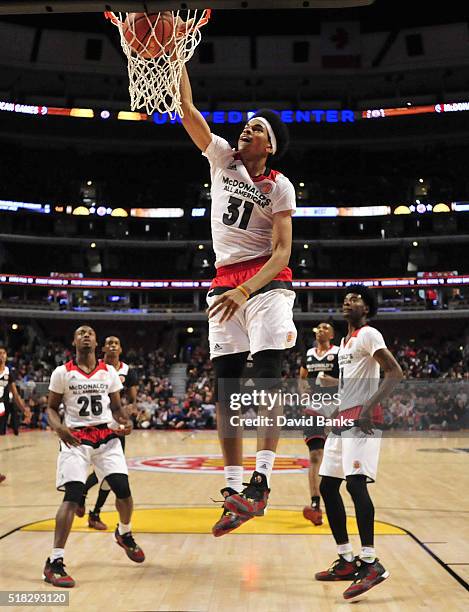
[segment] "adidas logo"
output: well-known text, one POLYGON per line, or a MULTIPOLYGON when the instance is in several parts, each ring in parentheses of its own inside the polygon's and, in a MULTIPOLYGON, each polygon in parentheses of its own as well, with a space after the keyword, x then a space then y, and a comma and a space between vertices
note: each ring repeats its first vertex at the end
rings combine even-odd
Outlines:
POLYGON ((222 346, 220 344, 216 343, 213 348, 214 348, 215 352, 217 350, 221 350, 222 348, 222 346))

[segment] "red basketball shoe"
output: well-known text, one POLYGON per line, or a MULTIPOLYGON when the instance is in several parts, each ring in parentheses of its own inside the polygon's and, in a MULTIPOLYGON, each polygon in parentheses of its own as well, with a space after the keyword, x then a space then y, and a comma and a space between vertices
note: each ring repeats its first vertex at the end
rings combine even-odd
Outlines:
POLYGON ((48 557, 43 572, 43 577, 44 581, 51 584, 56 587, 71 588, 75 586, 75 582, 73 578, 66 573, 65 566, 63 562, 63 558, 59 558, 52 562, 48 557))
POLYGON ((235 514, 247 515, 251 518, 255 516, 263 516, 267 503, 270 491, 267 485, 267 480, 265 475, 258 472, 254 471, 250 481, 241 493, 237 493, 226 498, 224 507, 235 514))
POLYGON ((100 515, 99 513, 94 513, 90 511, 89 514, 88 520, 88 524, 89 528, 95 529, 98 530, 107 530, 107 525, 101 520, 100 515))
POLYGON ((231 511, 226 508, 225 503, 227 498, 233 495, 238 495, 237 491, 230 487, 226 487, 220 491, 224 498, 223 507, 223 512, 219 520, 215 524, 212 529, 212 532, 215 537, 219 537, 229 533, 237 528, 251 518, 247 515, 241 515, 231 511))
POLYGON ((353 582, 343 593, 343 597, 348 600, 363 594, 373 587, 379 584, 389 577, 390 573, 381 565, 377 559, 372 563, 368 563, 362 560, 358 559, 359 566, 358 571, 353 582))
POLYGON ((313 506, 307 506, 303 508, 303 515, 305 519, 311 521, 315 526, 319 526, 323 524, 322 516, 322 512, 319 507, 313 506))
POLYGON ((121 546, 125 551, 129 559, 137 563, 141 563, 145 560, 145 556, 143 551, 136 543, 133 537, 131 531, 123 535, 120 534, 117 526, 115 532, 115 537, 117 544, 121 546))
POLYGON ((333 564, 327 570, 319 572, 315 574, 315 579, 321 581, 348 581, 354 579, 358 571, 359 567, 357 563, 357 558, 350 562, 340 555, 339 558, 335 560, 333 564))

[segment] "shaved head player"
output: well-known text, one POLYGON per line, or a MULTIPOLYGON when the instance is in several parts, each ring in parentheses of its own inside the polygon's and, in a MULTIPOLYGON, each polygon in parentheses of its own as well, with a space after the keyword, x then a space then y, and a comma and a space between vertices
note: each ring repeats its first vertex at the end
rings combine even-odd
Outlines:
POLYGON ((118 434, 108 426, 114 420, 124 428, 130 425, 127 413, 121 405, 120 396, 122 384, 115 369, 96 359, 97 338, 93 328, 84 324, 75 331, 73 342, 76 352, 76 358, 54 370, 50 380, 47 412, 49 423, 60 439, 60 450, 57 465, 56 487, 65 494, 56 516, 54 546, 43 571, 45 581, 57 587, 73 587, 76 583, 64 568, 64 548, 70 532, 77 507, 83 495, 89 467, 93 466, 100 483, 105 478, 116 496, 116 506, 119 516, 119 523, 115 531, 115 539, 133 562, 142 563, 145 558, 143 551, 136 543, 131 532, 131 520, 133 505, 128 479, 128 469, 118 434), (64 423, 60 421, 59 408, 63 402, 65 410, 64 423))

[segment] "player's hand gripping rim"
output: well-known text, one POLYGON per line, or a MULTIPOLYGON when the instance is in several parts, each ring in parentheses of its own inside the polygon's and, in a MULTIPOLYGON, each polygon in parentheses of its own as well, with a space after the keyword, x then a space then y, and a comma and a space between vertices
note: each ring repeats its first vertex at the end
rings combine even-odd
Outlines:
POLYGON ((219 322, 222 323, 231 319, 235 313, 248 299, 249 294, 245 294, 241 288, 237 287, 224 293, 216 299, 207 311, 209 319, 214 317, 221 312, 222 314, 219 322))
POLYGON ((70 429, 63 425, 56 429, 57 434, 61 440, 68 448, 73 447, 77 447, 81 445, 80 440, 75 437, 70 429))

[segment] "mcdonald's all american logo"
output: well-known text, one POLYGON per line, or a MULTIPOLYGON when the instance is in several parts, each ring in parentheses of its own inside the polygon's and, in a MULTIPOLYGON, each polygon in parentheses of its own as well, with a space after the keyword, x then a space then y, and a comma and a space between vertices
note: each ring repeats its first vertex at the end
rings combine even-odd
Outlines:
MULTIPOLYGON (((221 455, 176 455, 172 456, 156 456, 131 458, 127 459, 128 468, 132 470, 158 472, 189 473, 220 474, 223 470, 223 459, 221 455)), ((275 461, 274 472, 286 474, 289 473, 299 473, 307 470, 309 465, 308 460, 300 457, 285 455, 277 455, 275 461)), ((256 460, 255 456, 249 456, 244 458, 243 466, 245 470, 250 471, 255 469, 256 460)))
POLYGON ((263 183, 262 185, 261 183, 260 190, 261 192, 266 195, 272 192, 273 188, 273 185, 270 183, 263 183))

